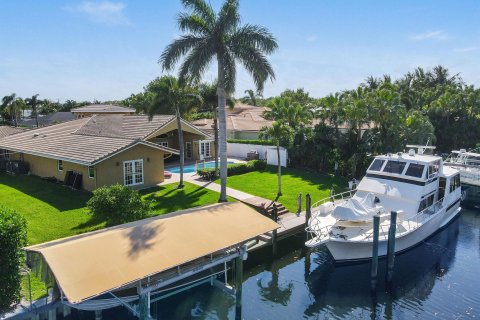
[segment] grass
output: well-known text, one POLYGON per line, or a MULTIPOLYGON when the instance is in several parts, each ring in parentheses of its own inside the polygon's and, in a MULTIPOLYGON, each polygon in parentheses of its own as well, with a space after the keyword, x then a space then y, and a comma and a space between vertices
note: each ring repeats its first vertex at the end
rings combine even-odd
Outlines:
MULTIPOLYGON (((331 175, 321 174, 304 169, 288 168, 282 168, 282 196, 278 199, 290 212, 297 212, 297 196, 302 192, 302 207, 304 210, 305 202, 305 195, 310 193, 312 200, 312 204, 319 200, 330 196, 330 190, 333 185, 335 192, 346 191, 347 183, 345 179, 331 175)), ((227 186, 250 194, 268 199, 274 200, 277 194, 277 166, 269 166, 268 169, 262 172, 257 171, 228 177, 227 186)))
MULTIPOLYGON (((1 204, 14 210, 25 217, 27 221, 27 232, 28 244, 31 245, 74 235, 103 228, 107 225, 106 221, 100 221, 93 219, 86 207, 86 203, 92 194, 84 191, 75 191, 59 184, 51 183, 34 176, 11 176, 0 173, 0 194, 1 204)), ((219 193, 185 182, 185 187, 177 190, 177 184, 169 184, 140 191, 142 198, 151 202, 151 216, 218 202, 219 193)), ((44 284, 32 274, 31 280, 32 288, 32 298, 37 299, 45 295, 46 291, 44 284)), ((28 280, 25 276, 22 282, 23 295, 28 298, 28 280)))

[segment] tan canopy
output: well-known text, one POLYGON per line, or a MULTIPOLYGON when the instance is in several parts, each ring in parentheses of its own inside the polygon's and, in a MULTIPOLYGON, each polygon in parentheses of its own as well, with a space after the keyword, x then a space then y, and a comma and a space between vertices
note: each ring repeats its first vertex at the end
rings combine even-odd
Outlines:
POLYGON ((151 218, 98 231, 27 247, 25 250, 40 253, 46 261, 69 302, 77 303, 179 265, 244 242, 259 235, 278 228, 278 224, 263 216, 244 204, 238 203, 225 203, 180 211, 176 213, 151 218))

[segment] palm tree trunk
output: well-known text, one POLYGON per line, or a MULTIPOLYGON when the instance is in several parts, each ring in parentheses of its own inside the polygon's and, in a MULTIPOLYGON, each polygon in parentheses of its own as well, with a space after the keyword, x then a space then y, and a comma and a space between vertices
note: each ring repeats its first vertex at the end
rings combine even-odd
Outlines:
POLYGON ((218 68, 218 85, 217 89, 218 103, 219 134, 219 142, 220 164, 220 176, 221 188, 219 202, 227 202, 226 188, 227 184, 227 162, 226 125, 226 113, 225 109, 226 103, 225 81, 223 68, 224 68, 223 62, 221 56, 217 54, 218 68))
POLYGON ((37 128, 39 127, 38 116, 37 108, 35 107, 32 108, 35 115, 36 122, 36 126, 37 128))
POLYGON ((181 126, 181 121, 179 109, 177 107, 176 112, 177 122, 178 138, 179 142, 180 170, 180 179, 178 187, 180 189, 184 187, 183 181, 184 167, 184 147, 183 132, 181 126))
POLYGON ((218 172, 218 165, 219 167, 218 157, 219 149, 218 151, 219 146, 219 142, 218 123, 218 113, 216 109, 214 112, 214 144, 215 168, 215 173, 217 176, 218 172))
POLYGON ((280 156, 280 152, 279 145, 277 142, 277 149, 278 171, 278 191, 277 196, 281 196, 282 195, 281 188, 281 169, 280 156))

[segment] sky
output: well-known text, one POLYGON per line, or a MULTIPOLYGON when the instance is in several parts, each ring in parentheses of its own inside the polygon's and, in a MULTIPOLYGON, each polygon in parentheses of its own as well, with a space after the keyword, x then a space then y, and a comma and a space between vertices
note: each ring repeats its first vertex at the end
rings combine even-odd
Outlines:
MULTIPOLYGON (((418 67, 431 68, 441 63, 453 73, 459 73, 467 83, 480 87, 480 0, 449 1, 433 0, 372 1, 339 0, 240 0, 241 22, 261 25, 269 29, 278 41, 279 49, 269 57, 277 77, 265 85, 264 97, 276 95, 286 89, 305 88, 314 98, 338 91, 354 88, 370 75, 378 77, 389 73, 394 79, 418 67)), ((141 91, 147 83, 163 73, 157 60, 165 47, 181 34, 176 24, 176 17, 183 9, 180 0, 140 0, 76 1, 0 0, 0 97, 13 93, 25 98, 34 94, 57 101, 74 100, 119 100, 141 91)), ((253 81, 242 68, 238 71, 236 97, 243 97, 245 89, 254 89, 253 81)), ((211 65, 203 80, 210 81, 215 79, 216 65, 211 65)), ((221 1, 211 0, 212 7, 219 9, 221 1)))

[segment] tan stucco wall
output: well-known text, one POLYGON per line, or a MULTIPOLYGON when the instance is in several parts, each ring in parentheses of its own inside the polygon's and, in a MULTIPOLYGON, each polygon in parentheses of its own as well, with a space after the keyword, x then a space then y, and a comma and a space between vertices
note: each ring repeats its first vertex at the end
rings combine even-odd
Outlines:
MULTIPOLYGON (((183 132, 184 138, 183 136, 185 145, 188 142, 192 143, 192 153, 193 157, 191 159, 185 158, 188 160, 199 160, 199 150, 198 141, 206 139, 205 137, 189 132, 185 131, 183 132)), ((176 129, 170 131, 174 134, 169 133, 166 139, 168 142, 168 147, 179 150, 178 138, 176 129)), ((157 136, 156 136, 149 139, 148 141, 155 143, 158 141, 157 136)), ((214 154, 214 142, 211 146, 212 152, 212 158, 214 154)))
POLYGON ((59 180, 64 181, 66 172, 70 170, 81 173, 82 175, 82 188, 86 190, 92 191, 95 187, 95 180, 88 177, 88 167, 74 163, 63 161, 63 170, 59 172, 57 165, 57 160, 26 154, 24 154, 23 157, 25 162, 29 163, 30 172, 35 175, 42 177, 54 177, 59 180))
POLYGON ((143 159, 144 171, 144 184, 133 186, 134 188, 139 189, 154 186, 164 180, 164 152, 160 150, 141 145, 138 145, 102 162, 95 166, 95 170, 97 187, 118 183, 124 185, 123 161, 127 161, 143 159))

